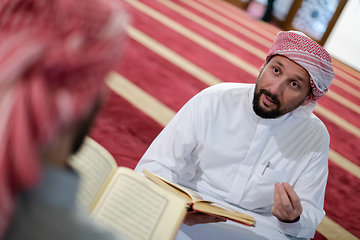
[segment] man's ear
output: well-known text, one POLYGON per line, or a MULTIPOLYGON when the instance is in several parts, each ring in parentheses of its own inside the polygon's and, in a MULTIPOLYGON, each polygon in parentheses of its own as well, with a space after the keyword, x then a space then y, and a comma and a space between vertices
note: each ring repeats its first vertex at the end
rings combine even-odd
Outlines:
POLYGON ((310 102, 311 102, 313 98, 313 94, 311 92, 306 98, 302 104, 301 105, 301 106, 305 106, 306 105, 310 102))

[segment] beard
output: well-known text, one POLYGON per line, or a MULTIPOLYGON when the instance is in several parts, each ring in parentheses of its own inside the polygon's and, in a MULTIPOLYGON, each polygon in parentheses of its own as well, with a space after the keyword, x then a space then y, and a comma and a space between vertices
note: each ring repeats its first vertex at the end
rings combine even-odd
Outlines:
POLYGON ((270 119, 276 118, 284 114, 282 112, 280 109, 281 107, 281 104, 278 98, 269 91, 265 89, 261 89, 258 91, 255 90, 253 101, 253 109, 255 113, 259 116, 263 118, 270 119), (260 107, 260 98, 262 94, 266 95, 267 96, 274 102, 276 106, 275 109, 269 110, 264 109, 261 105, 260 107))
POLYGON ((294 104, 291 106, 282 108, 282 105, 280 101, 276 95, 274 95, 269 91, 265 89, 261 89, 257 91, 256 87, 255 89, 253 101, 253 109, 256 114, 261 117, 267 119, 274 119, 279 117, 291 111, 292 111, 298 107, 303 103, 305 99, 296 104, 294 104), (262 94, 263 94, 270 98, 273 103, 275 104, 275 108, 271 110, 268 110, 264 108, 260 105, 260 98, 262 94))
POLYGON ((78 127, 75 134, 73 142, 71 154, 76 154, 80 149, 85 139, 85 138, 89 132, 96 117, 101 108, 101 101, 99 96, 95 101, 94 105, 93 105, 89 115, 79 122, 78 127))

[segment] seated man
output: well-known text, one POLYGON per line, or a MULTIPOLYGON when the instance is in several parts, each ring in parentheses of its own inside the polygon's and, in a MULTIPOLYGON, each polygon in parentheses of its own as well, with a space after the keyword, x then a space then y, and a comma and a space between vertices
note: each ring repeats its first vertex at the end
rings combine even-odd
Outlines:
MULTIPOLYGON (((289 31, 279 33, 267 56, 266 60, 261 68, 256 84, 226 83, 215 85, 204 90, 191 99, 177 114, 153 142, 136 167, 136 171, 148 170, 176 182, 197 190, 201 193, 211 193, 226 202, 254 212, 271 213, 277 218, 278 229, 284 234, 299 237, 313 237, 317 226, 325 215, 323 208, 324 195, 328 172, 329 135, 323 123, 312 113, 318 99, 326 93, 334 76, 330 55, 322 47, 301 32, 289 31)), ((213 222, 220 220, 188 214, 185 223, 191 224, 213 222)))
POLYGON ((0 239, 54 240, 58 239, 111 240, 120 238, 114 234, 91 222, 89 216, 76 207, 76 196, 80 178, 67 164, 70 155, 78 150, 101 104, 105 88, 104 80, 108 73, 118 61, 121 51, 122 40, 125 36, 126 14, 118 0, 6 0, 1 3, 0 20, 1 24, 0 33, 0 163, 0 239))

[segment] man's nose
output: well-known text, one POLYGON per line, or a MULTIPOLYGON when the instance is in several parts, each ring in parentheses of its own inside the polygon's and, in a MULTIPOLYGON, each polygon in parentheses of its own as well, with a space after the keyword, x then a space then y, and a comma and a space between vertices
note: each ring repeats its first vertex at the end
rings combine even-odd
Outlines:
POLYGON ((279 96, 283 93, 285 86, 285 81, 281 80, 277 80, 275 81, 274 81, 272 85, 271 84, 269 91, 270 89, 270 92, 274 95, 279 96))

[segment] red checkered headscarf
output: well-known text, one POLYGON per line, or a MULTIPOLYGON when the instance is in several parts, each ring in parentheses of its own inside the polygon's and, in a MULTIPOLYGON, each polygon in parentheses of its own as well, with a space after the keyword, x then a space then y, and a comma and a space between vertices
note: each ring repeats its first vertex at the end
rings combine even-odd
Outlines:
POLYGON ((280 31, 277 36, 267 56, 266 61, 273 55, 282 55, 292 60, 307 70, 310 76, 310 81, 312 88, 312 92, 314 96, 313 100, 315 101, 322 97, 328 90, 335 75, 332 66, 331 58, 328 52, 321 46, 303 33, 298 31, 280 31))
POLYGON ((118 0, 0 0, 0 157, 0 239, 4 234, 12 219, 16 194, 20 191, 34 186, 39 179, 41 171, 39 156, 40 149, 49 142, 65 127, 81 118, 85 117, 104 84, 104 78, 118 60, 124 35, 127 16, 118 0))

